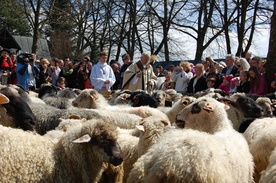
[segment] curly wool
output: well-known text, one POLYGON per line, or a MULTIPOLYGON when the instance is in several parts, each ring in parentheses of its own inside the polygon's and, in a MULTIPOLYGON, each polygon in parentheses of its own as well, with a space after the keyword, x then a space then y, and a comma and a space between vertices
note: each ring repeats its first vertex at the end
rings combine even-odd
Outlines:
POLYGON ((105 138, 109 139, 108 143, 117 144, 117 131, 115 125, 105 123, 101 121, 90 121, 85 123, 85 125, 74 128, 65 133, 57 143, 52 142, 50 139, 42 136, 16 129, 9 128, 0 126, 0 145, 1 149, 0 156, 0 177, 2 183, 15 182, 51 182, 55 183, 74 182, 96 182, 99 178, 103 162, 109 162, 110 158, 103 149, 90 143, 74 143, 73 141, 86 134, 88 134, 95 141, 105 138))

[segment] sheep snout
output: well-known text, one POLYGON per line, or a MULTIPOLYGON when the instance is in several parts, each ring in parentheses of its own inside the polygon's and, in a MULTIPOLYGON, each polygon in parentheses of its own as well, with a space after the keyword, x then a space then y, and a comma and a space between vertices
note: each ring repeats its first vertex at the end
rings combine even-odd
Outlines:
POLYGON ((178 128, 184 128, 185 126, 185 121, 183 120, 178 120, 176 119, 175 123, 178 128))
POLYGON ((112 156, 110 158, 110 163, 114 165, 115 166, 116 166, 120 165, 123 161, 123 157, 121 149, 119 145, 118 144, 112 148, 112 156))

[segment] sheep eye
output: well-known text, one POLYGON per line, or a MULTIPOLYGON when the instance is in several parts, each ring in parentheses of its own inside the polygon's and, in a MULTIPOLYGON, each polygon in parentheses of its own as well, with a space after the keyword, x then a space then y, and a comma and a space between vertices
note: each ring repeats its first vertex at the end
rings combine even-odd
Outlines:
POLYGON ((198 104, 194 104, 192 107, 191 113, 194 114, 200 113, 201 109, 198 104))

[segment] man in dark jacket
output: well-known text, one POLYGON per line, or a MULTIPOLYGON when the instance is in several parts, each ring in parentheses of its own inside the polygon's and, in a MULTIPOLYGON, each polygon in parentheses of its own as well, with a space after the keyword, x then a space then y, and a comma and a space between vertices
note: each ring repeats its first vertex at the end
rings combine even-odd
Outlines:
POLYGON ((221 73, 222 75, 227 76, 225 75, 230 75, 235 76, 239 74, 239 70, 237 66, 235 64, 235 56, 233 55, 227 55, 226 58, 226 67, 224 68, 223 69, 221 73))

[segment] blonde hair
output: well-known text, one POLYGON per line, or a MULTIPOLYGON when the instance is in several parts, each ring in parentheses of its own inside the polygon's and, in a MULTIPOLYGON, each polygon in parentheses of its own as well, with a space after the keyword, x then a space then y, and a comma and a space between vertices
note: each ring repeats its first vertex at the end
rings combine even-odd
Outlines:
POLYGON ((188 70, 189 73, 191 71, 191 67, 190 63, 186 61, 182 61, 179 65, 179 66, 184 67, 186 67, 188 70))
POLYGON ((41 65, 45 64, 49 65, 50 64, 48 60, 49 59, 43 58, 42 57, 40 64, 41 62, 41 65))

